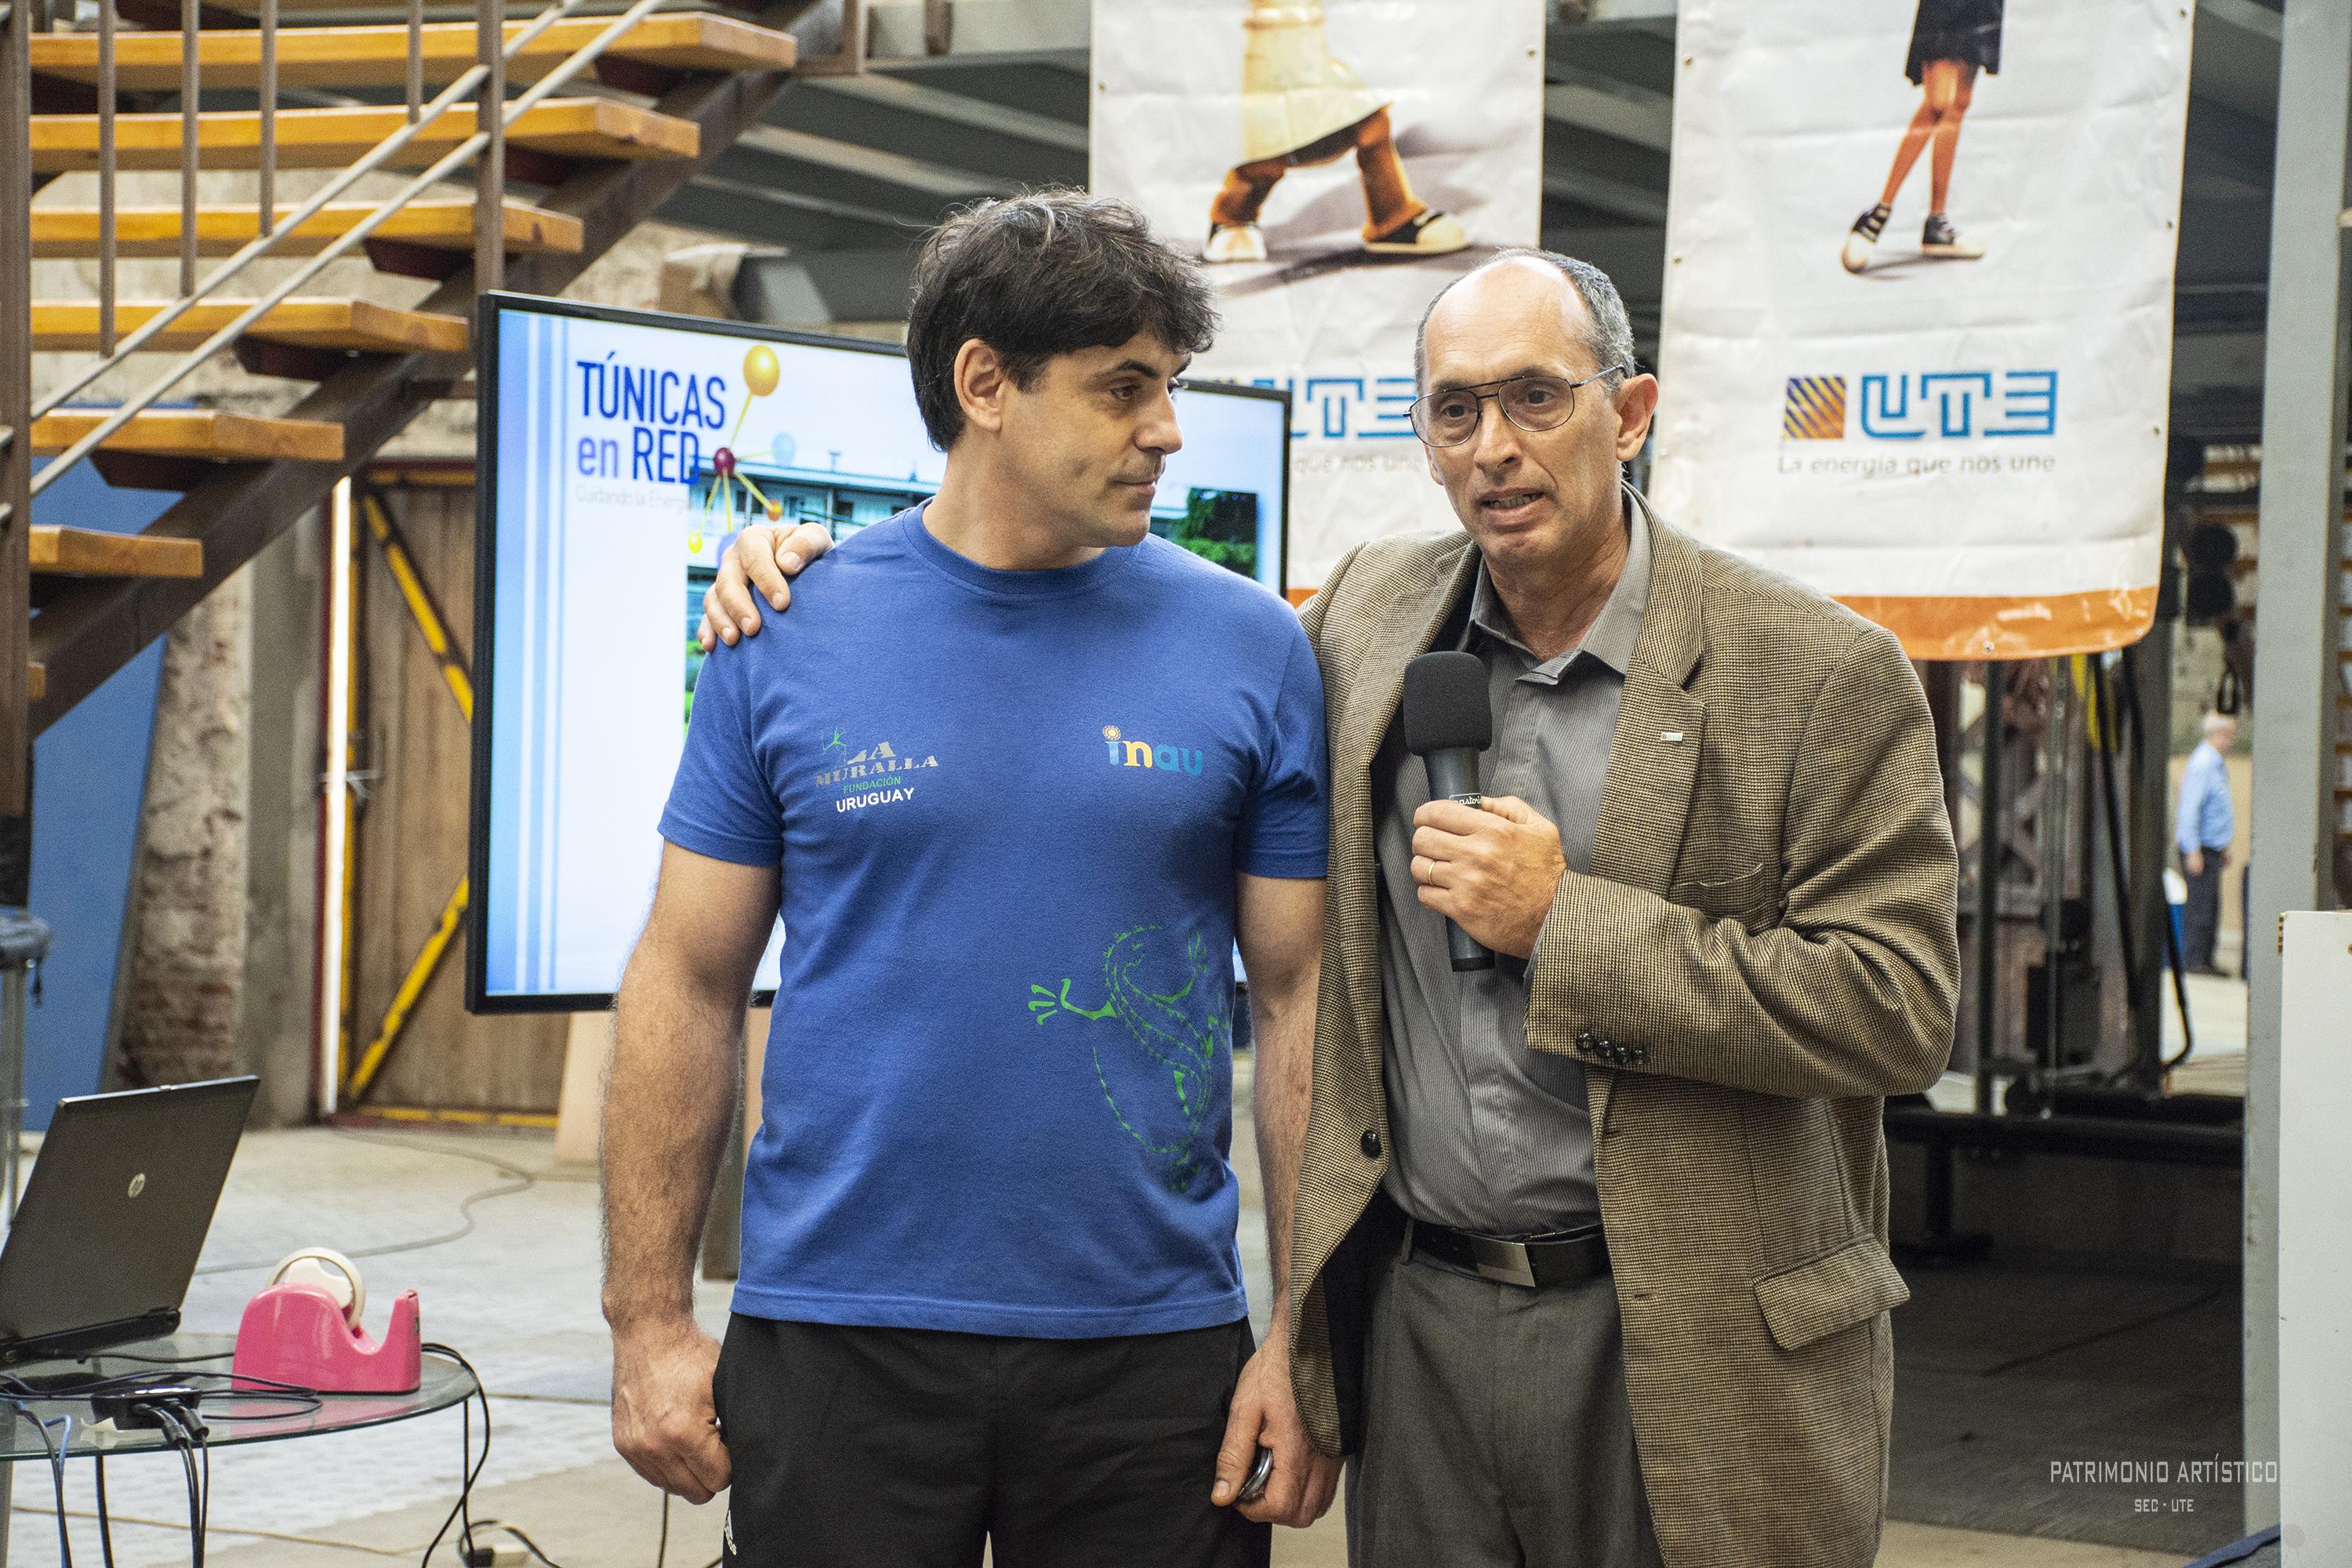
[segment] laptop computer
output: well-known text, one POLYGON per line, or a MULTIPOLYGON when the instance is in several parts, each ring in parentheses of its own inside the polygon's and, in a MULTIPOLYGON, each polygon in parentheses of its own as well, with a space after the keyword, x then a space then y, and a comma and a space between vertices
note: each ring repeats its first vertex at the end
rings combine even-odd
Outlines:
POLYGON ((0 1366, 77 1356, 173 1331, 257 1089, 257 1078, 248 1077, 62 1100, 58 1105, 0 1255, 0 1366))

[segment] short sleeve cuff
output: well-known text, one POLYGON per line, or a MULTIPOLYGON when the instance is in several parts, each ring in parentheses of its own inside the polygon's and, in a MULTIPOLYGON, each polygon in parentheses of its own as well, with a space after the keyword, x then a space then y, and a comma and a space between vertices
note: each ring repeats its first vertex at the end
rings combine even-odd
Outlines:
POLYGON ((708 858, 748 866, 774 867, 781 862, 781 843, 774 839, 750 839, 719 832, 678 819, 674 814, 666 814, 659 826, 660 837, 681 848, 708 858))
POLYGON ((1328 868, 1328 853, 1325 847, 1318 847, 1310 849, 1267 847, 1255 848, 1245 857, 1243 869, 1247 875, 1279 879, 1312 879, 1326 877, 1328 868))

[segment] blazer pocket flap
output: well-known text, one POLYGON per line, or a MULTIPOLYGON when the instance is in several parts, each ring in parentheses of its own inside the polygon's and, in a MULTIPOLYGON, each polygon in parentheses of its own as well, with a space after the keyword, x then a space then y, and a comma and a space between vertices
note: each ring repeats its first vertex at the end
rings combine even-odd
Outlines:
POLYGON ((1717 919, 1738 919, 1752 931, 1777 920, 1779 911, 1775 889, 1776 867, 1767 860, 1735 877, 1715 880, 1693 880, 1682 883, 1669 895, 1669 901, 1695 908, 1717 919))
POLYGON ((1837 1249, 1755 1281, 1754 1293, 1774 1342, 1782 1350, 1794 1351, 1831 1334, 1861 1323, 1907 1300, 1910 1294, 1885 1249, 1874 1237, 1864 1236, 1837 1249))

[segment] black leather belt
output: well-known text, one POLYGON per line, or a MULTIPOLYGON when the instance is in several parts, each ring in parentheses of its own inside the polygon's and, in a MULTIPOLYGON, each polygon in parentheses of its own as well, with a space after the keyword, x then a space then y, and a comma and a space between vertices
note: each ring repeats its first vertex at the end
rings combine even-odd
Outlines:
POLYGON ((1610 1271, 1611 1264, 1601 1226, 1598 1222, 1573 1231, 1520 1240, 1501 1239, 1408 1218, 1406 1247, 1411 1255, 1426 1258, 1500 1283, 1532 1289, 1584 1282, 1610 1271))

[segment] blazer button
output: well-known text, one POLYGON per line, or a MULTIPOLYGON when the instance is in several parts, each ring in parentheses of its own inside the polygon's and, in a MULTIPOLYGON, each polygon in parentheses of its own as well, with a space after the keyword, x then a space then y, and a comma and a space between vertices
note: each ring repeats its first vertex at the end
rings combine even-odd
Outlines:
POLYGON ((1630 1060, 1636 1066, 1646 1065, 1649 1059, 1649 1054, 1645 1046, 1636 1044, 1630 1049, 1630 1060))
POLYGON ((1360 1143, 1363 1155, 1368 1159, 1376 1160, 1381 1157, 1382 1150, 1381 1140, 1376 1131, 1367 1130, 1362 1133, 1360 1143))

